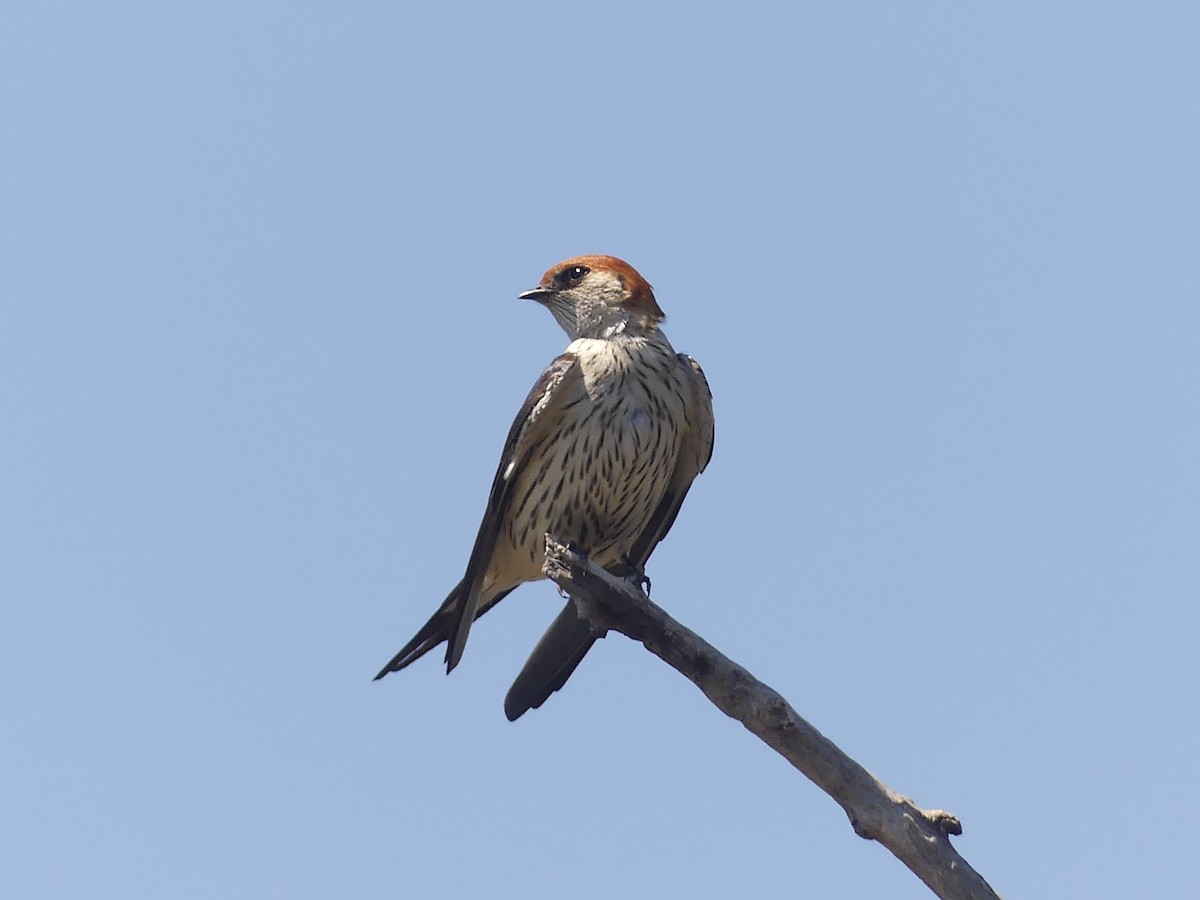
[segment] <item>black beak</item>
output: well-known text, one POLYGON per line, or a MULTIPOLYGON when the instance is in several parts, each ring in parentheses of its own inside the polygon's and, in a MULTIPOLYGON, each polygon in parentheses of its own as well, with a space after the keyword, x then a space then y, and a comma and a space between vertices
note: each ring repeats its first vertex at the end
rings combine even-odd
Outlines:
POLYGON ((550 298, 555 293, 553 290, 539 287, 525 292, 518 295, 518 299, 533 300, 540 302, 544 302, 550 298))

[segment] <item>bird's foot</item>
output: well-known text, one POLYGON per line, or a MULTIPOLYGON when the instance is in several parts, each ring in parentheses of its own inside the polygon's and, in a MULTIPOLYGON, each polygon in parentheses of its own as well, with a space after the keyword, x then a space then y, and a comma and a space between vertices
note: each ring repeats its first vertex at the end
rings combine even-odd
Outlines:
MULTIPOLYGON (((579 544, 573 541, 569 541, 563 546, 569 551, 579 556, 586 566, 588 559, 588 551, 579 544)), ((558 592, 562 598, 570 600, 571 598, 568 592, 561 587, 557 587, 558 592)))
POLYGON ((644 568, 640 568, 632 564, 628 557, 624 556, 620 562, 610 567, 609 572, 636 585, 649 597, 652 584, 650 579, 645 573, 644 568))

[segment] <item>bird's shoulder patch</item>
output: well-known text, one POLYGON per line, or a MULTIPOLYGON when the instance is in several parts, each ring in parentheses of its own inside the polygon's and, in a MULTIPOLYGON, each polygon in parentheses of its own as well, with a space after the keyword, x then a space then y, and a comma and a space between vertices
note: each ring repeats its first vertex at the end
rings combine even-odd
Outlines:
POLYGON ((540 416, 549 404, 555 393, 578 362, 578 358, 575 353, 565 352, 551 362, 532 388, 523 408, 531 421, 540 416))
POLYGON ((538 425, 546 410, 555 403, 565 383, 574 375, 578 376, 578 357, 573 352, 566 352, 553 360, 534 384, 516 416, 506 444, 505 453, 506 463, 501 473, 502 478, 506 481, 512 476, 517 467, 526 438, 538 425))
POLYGON ((712 399, 712 392, 703 370, 695 359, 689 355, 682 353, 677 354, 680 361, 689 369, 693 377, 697 377, 699 381, 703 386, 709 398, 712 399))
POLYGON ((692 397, 688 417, 694 430, 692 440, 696 456, 696 474, 703 471, 712 457, 715 440, 715 427, 712 400, 712 392, 704 372, 696 360, 688 355, 680 353, 678 357, 685 366, 692 385, 692 397))

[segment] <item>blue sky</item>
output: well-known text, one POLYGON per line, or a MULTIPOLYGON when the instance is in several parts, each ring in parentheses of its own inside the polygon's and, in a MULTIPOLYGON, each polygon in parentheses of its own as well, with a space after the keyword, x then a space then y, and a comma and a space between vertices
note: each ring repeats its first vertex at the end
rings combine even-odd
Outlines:
POLYGON ((460 578, 510 417, 565 338, 544 310, 514 299, 558 259, 586 251, 624 256, 655 285, 673 344, 702 361, 716 396, 717 453, 650 566, 656 601, 781 692, 816 726, 896 790, 964 820, 957 848, 1006 896, 1194 897, 1177 860, 1191 857, 1200 735, 1200 362, 1200 13, 1190 4, 605 4, 114 4, 42 3, 9 10, 0 40, 0 414, 0 660, 4 812, 0 819, 0 893, 11 898, 530 897, 929 896, 887 851, 856 838, 836 805, 643 650, 616 635, 600 644, 561 694, 514 725, 502 716, 503 692, 560 603, 550 585, 526 586, 480 623, 451 679, 432 657, 376 685, 369 681, 460 578))

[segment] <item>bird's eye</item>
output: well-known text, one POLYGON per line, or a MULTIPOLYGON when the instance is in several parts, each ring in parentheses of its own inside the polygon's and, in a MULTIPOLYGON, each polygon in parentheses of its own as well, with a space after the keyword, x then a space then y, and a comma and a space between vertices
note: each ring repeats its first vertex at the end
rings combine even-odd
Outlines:
POLYGON ((590 270, 586 266, 576 265, 563 270, 560 277, 565 284, 569 286, 577 285, 590 270))

